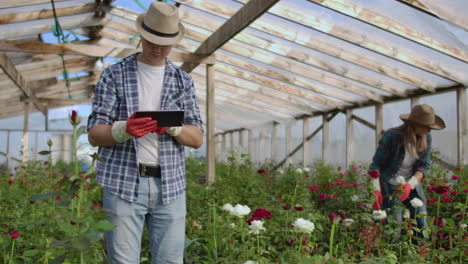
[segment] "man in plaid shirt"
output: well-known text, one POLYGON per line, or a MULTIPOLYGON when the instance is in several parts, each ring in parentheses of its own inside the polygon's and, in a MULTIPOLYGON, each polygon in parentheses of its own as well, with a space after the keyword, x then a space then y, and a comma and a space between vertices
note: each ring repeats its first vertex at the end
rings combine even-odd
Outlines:
POLYGON ((144 222, 148 229, 153 263, 183 263, 183 256, 185 237, 185 216, 186 212, 185 191, 186 186, 185 173, 184 146, 199 148, 203 142, 203 132, 200 114, 192 78, 167 59, 173 45, 177 43, 183 38, 184 28, 179 21, 178 8, 173 5, 161 2, 153 2, 148 11, 137 18, 136 26, 142 38, 143 51, 128 57, 104 70, 96 87, 90 116, 88 121, 89 141, 93 146, 99 146, 99 155, 104 161, 97 164, 97 180, 103 187, 103 197, 104 209, 109 212, 109 220, 117 226, 106 234, 108 259, 110 263, 140 263, 141 239, 144 222), (184 125, 179 127, 159 127, 156 121, 148 117, 136 118, 135 111, 184 110, 184 125))

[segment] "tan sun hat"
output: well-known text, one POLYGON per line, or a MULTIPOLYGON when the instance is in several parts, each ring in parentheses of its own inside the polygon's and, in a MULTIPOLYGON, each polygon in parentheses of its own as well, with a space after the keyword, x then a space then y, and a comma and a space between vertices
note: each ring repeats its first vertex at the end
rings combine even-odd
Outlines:
POLYGON ((183 38, 185 30, 183 25, 179 22, 179 10, 176 6, 162 2, 153 1, 151 4, 147 12, 141 14, 137 17, 136 24, 137 29, 141 36, 152 43, 160 45, 173 45, 178 43, 183 38))
POLYGON ((405 122, 409 122, 414 123, 428 127, 432 129, 440 130, 445 128, 445 124, 443 120, 439 116, 435 114, 433 109, 430 105, 424 104, 415 105, 412 109, 410 114, 404 114, 400 115, 400 119, 405 122))

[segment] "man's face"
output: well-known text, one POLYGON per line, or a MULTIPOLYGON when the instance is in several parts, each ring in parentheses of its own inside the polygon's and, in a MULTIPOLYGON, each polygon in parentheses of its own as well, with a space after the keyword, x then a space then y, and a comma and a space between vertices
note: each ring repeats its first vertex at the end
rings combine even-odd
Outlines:
POLYGON ((165 46, 152 43, 143 38, 142 37, 142 42, 143 52, 147 58, 147 59, 152 60, 158 61, 163 60, 168 56, 172 48, 172 45, 167 45, 165 46))

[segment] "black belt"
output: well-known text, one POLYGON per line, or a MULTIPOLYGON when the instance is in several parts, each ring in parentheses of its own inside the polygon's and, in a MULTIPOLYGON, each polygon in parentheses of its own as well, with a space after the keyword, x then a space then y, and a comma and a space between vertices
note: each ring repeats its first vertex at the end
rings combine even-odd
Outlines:
POLYGON ((139 168, 140 176, 145 177, 152 177, 161 178, 161 167, 159 166, 148 166, 143 164, 139 164, 139 168))

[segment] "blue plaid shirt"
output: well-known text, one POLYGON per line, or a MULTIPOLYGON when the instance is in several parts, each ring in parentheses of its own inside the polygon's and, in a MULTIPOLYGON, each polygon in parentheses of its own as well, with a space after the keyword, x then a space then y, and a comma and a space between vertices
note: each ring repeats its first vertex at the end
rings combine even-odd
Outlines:
MULTIPOLYGON (((116 121, 125 121, 139 107, 138 96, 137 67, 136 53, 111 66, 104 70, 95 89, 95 96, 92 103, 92 111, 89 117, 87 126, 88 130, 98 124, 112 125, 116 121)), ((134 202, 138 196, 139 176, 136 153, 137 143, 138 138, 132 138, 124 142, 108 147, 99 147, 98 154, 104 161, 97 163, 97 182, 111 193, 129 201, 134 202)), ((199 108, 196 98, 194 85, 190 75, 180 69, 170 61, 166 60, 164 79, 161 100, 161 110, 185 110, 184 124, 194 125, 202 129, 202 123, 199 108)), ((185 176, 185 165, 184 146, 180 144, 172 137, 164 133, 158 137, 159 143, 159 153, 161 170, 162 194, 163 203, 167 204, 176 199, 185 192, 186 185, 185 176)))

